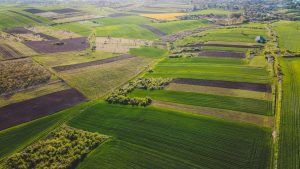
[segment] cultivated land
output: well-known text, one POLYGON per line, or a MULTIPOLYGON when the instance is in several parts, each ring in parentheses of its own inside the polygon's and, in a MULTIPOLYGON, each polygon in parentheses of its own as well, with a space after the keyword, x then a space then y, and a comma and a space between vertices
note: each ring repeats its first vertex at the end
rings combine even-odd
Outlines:
MULTIPOLYGON (((299 67, 299 24, 296 17, 299 11, 288 9, 278 9, 274 4, 276 15, 269 11, 271 5, 264 1, 255 3, 251 1, 244 4, 244 0, 233 2, 192 2, 188 4, 183 2, 135 2, 127 1, 117 2, 78 3, 58 2, 54 5, 43 1, 46 5, 36 4, 0 5, 0 128, 0 168, 36 168, 40 167, 91 168, 190 168, 283 169, 298 169, 300 165, 299 161, 298 94, 300 81, 297 76, 300 72, 299 67), (256 39, 259 35, 266 39, 266 43, 258 43, 256 39)), ((281 7, 288 8, 288 4, 281 7)))

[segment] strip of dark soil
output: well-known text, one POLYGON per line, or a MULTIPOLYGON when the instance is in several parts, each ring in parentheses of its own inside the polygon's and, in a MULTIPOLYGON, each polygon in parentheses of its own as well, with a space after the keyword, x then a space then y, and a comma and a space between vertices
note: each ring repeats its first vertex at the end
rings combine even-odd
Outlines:
POLYGON ((4 32, 11 34, 33 34, 35 33, 23 27, 18 27, 16 28, 15 28, 4 30, 4 32))
POLYGON ((35 35, 39 35, 41 38, 51 41, 59 40, 57 38, 41 33, 35 33, 35 35))
POLYGON ((88 99, 75 89, 68 89, 43 96, 10 105, 0 108, 0 130, 1 130, 21 124, 27 122, 49 115, 62 110, 83 102, 87 101, 88 99))
POLYGON ((113 62, 121 60, 128 59, 136 56, 130 55, 122 55, 120 56, 114 57, 102 60, 88 62, 76 64, 71 65, 59 66, 51 68, 58 72, 60 72, 64 71, 77 69, 90 66, 99 65, 100 65, 113 62))
POLYGON ((259 45, 242 45, 226 44, 214 44, 210 43, 212 44, 190 44, 182 46, 179 47, 197 47, 208 46, 223 47, 227 47, 242 48, 263 48, 263 46, 259 45))
POLYGON ((17 14, 23 16, 32 20, 38 23, 43 23, 43 22, 36 18, 26 15, 22 13, 10 10, 9 11, 17 14))
POLYGON ((170 13, 168 11, 164 11, 158 12, 154 11, 150 11, 136 10, 130 10, 129 12, 139 13, 146 14, 155 14, 166 13, 170 13))
POLYGON ((204 51, 200 52, 198 56, 209 57, 218 57, 233 58, 244 58, 246 57, 245 53, 241 52, 237 52, 225 51, 204 51))
POLYGON ((173 83, 182 84, 196 85, 203 86, 220 87, 224 88, 237 89, 248 90, 253 91, 266 92, 271 93, 272 89, 270 84, 260 84, 256 83, 238 82, 226 81, 210 80, 192 79, 179 78, 173 80, 173 83))
POLYGON ((43 10, 31 8, 30 9, 26 9, 23 11, 28 12, 34 14, 48 12, 43 10))
POLYGON ((140 25, 141 27, 146 29, 150 31, 159 36, 163 36, 168 35, 164 32, 163 32, 156 28, 148 25, 140 25))
POLYGON ((114 18, 117 17, 132 16, 133 16, 133 14, 121 13, 114 13, 107 16, 114 18))
POLYGON ((51 53, 60 52, 79 51, 89 48, 90 45, 85 37, 81 37, 79 38, 67 39, 63 40, 59 40, 41 41, 30 41, 24 42, 25 44, 26 45, 34 50, 39 53, 51 53))
POLYGON ((51 12, 60 13, 58 14, 72 13, 77 12, 81 12, 81 11, 74 9, 68 8, 64 8, 66 9, 51 10, 51 12))

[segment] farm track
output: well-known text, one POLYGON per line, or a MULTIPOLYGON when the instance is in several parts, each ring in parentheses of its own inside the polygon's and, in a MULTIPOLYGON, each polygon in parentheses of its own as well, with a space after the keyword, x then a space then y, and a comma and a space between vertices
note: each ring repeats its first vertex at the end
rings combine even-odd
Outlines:
POLYGON ((241 59, 246 57, 246 54, 242 52, 238 52, 226 51, 201 51, 203 52, 199 52, 198 55, 200 57, 204 56, 205 57, 217 57, 230 58, 234 58, 241 59))
POLYGON ((47 116, 56 112, 83 102, 89 100, 75 89, 68 89, 61 91, 42 96, 28 100, 13 104, 0 108, 0 130, 1 130, 21 124, 30 121, 43 117, 47 116))
POLYGON ((210 80, 192 79, 182 78, 178 78, 173 80, 173 83, 182 84, 196 85, 205 86, 218 87, 234 89, 238 89, 254 91, 265 92, 271 93, 272 92, 271 85, 267 84, 261 84, 242 82, 236 82, 226 81, 210 80))
POLYGON ((159 36, 165 36, 168 35, 164 32, 163 32, 156 28, 149 25, 140 25, 141 27, 146 29, 150 31, 159 36))
POLYGON ((155 100, 151 105, 155 107, 165 108, 168 109, 172 110, 185 112, 202 115, 209 116, 211 116, 228 120, 233 121, 252 124, 264 127, 268 127, 272 128, 274 124, 274 120, 273 117, 260 115, 252 114, 236 111, 213 108, 203 107, 190 105, 174 103, 170 102, 162 101, 155 100))
POLYGON ((95 61, 88 62, 76 64, 62 66, 58 66, 51 68, 54 70, 58 72, 66 71, 71 70, 87 67, 91 66, 100 65, 117 61, 122 60, 123 60, 135 57, 136 56, 130 55, 120 55, 122 56, 118 56, 106 59, 95 61))
POLYGON ((82 37, 83 38, 78 38, 66 39, 58 41, 57 40, 47 41, 29 41, 25 42, 25 46, 26 45, 35 51, 39 53, 48 53, 63 52, 76 51, 80 51, 89 48, 90 45, 89 44, 86 38, 82 37), (63 44, 55 44, 59 42, 63 44))
POLYGON ((36 18, 34 18, 30 16, 24 14, 16 11, 8 10, 11 12, 22 16, 30 19, 38 23, 43 23, 43 22, 36 18))
POLYGON ((251 45, 253 46, 247 45, 242 45, 226 44, 217 44, 211 43, 207 43, 205 44, 191 44, 180 46, 178 47, 200 47, 204 46, 219 47, 229 47, 240 48, 244 48, 259 49, 264 47, 260 45, 251 45))

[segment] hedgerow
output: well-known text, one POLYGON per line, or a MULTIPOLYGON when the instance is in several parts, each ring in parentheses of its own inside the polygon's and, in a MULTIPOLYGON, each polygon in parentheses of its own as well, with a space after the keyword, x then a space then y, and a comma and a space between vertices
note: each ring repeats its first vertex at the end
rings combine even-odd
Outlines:
POLYGON ((120 104, 138 106, 145 106, 150 105, 152 101, 151 98, 147 97, 143 98, 135 97, 128 97, 127 95, 135 89, 154 90, 158 90, 162 89, 167 85, 169 84, 172 79, 168 78, 139 78, 136 80, 128 83, 128 84, 109 95, 106 99, 107 102, 111 104, 120 104))
POLYGON ((8 169, 12 169, 45 168, 49 168, 62 169, 75 167, 90 151, 98 146, 98 145, 109 137, 95 133, 88 132, 66 126, 64 126, 49 134, 46 138, 28 147, 19 153, 17 153, 10 157, 5 163, 3 168, 8 169))

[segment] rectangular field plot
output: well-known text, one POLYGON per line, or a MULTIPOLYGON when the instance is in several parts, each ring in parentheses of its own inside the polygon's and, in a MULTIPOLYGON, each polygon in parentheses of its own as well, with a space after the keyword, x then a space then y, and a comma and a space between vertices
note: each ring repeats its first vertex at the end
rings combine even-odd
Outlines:
POLYGON ((272 100, 272 94, 270 93, 253 91, 237 89, 232 89, 220 87, 216 87, 197 85, 172 83, 168 85, 166 89, 168 90, 179 91, 187 92, 202 93, 218 95, 230 96, 237 97, 251 98, 255 99, 264 100, 272 100))
POLYGON ((0 43, 0 56, 4 59, 12 59, 22 57, 24 56, 18 51, 13 48, 5 43, 0 43))
POLYGON ((25 42, 25 46, 26 45, 34 50, 39 53, 51 53, 60 52, 79 51, 84 50, 88 48, 89 48, 89 43, 86 38, 75 38, 73 39, 58 40, 46 41, 31 41, 25 42))
POLYGON ((98 37, 96 39, 96 49, 97 51, 101 51, 115 53, 128 53, 131 48, 137 48, 141 46, 150 46, 152 45, 152 41, 141 40, 135 39, 115 38, 99 37, 98 37))
POLYGON ((199 93, 185 92, 176 91, 160 90, 152 91, 146 90, 142 90, 138 89, 133 91, 129 96, 136 97, 149 97, 155 100, 159 100, 166 101, 183 104, 215 108, 231 110, 243 112, 270 116, 273 114, 272 109, 272 101, 261 100, 246 98, 234 97, 215 95, 199 93))
POLYGON ((249 125, 235 123, 219 120, 166 110, 151 108, 141 108, 128 106, 110 105, 100 103, 84 111, 68 123, 70 126, 87 130, 87 131, 98 132, 115 137, 111 141, 107 142, 99 147, 80 164, 77 168, 95 168, 100 165, 105 168, 161 168, 161 166, 168 168, 207 168, 222 169, 226 168, 259 169, 264 169, 268 167, 270 160, 270 154, 271 134, 270 130, 249 125))
POLYGON ((242 52, 238 52, 226 51, 219 51, 209 50, 207 51, 203 51, 198 54, 199 57, 216 57, 231 58, 236 58, 241 59, 246 57, 246 54, 242 52))
POLYGON ((271 77, 270 79, 269 74, 265 68, 248 66, 238 59, 233 59, 209 58, 173 58, 171 59, 166 59, 158 64, 156 66, 151 73, 147 73, 144 77, 159 77, 182 78, 202 79, 209 80, 219 80, 226 81, 241 82, 258 83, 267 84, 271 82, 271 77))
POLYGON ((300 77, 299 79, 300 70, 299 66, 300 62, 300 58, 295 58, 293 59, 282 59, 280 60, 282 67, 283 72, 282 101, 281 105, 280 122, 279 145, 278 164, 278 168, 282 169, 289 168, 300 168, 300 161, 299 163, 300 155, 299 153, 300 149, 300 124, 299 126, 300 120, 300 77))
POLYGON ((64 72, 58 74, 69 84, 80 91, 88 97, 92 99, 101 97, 112 90, 136 76, 138 74, 142 72, 145 68, 153 59, 138 57, 130 58, 114 62, 82 68, 64 72))
POLYGON ((0 109, 0 130, 18 125, 35 119, 40 118, 59 111, 85 101, 88 101, 83 95, 76 90, 72 89, 69 89, 61 91, 42 96, 21 102, 2 107, 0 109))

